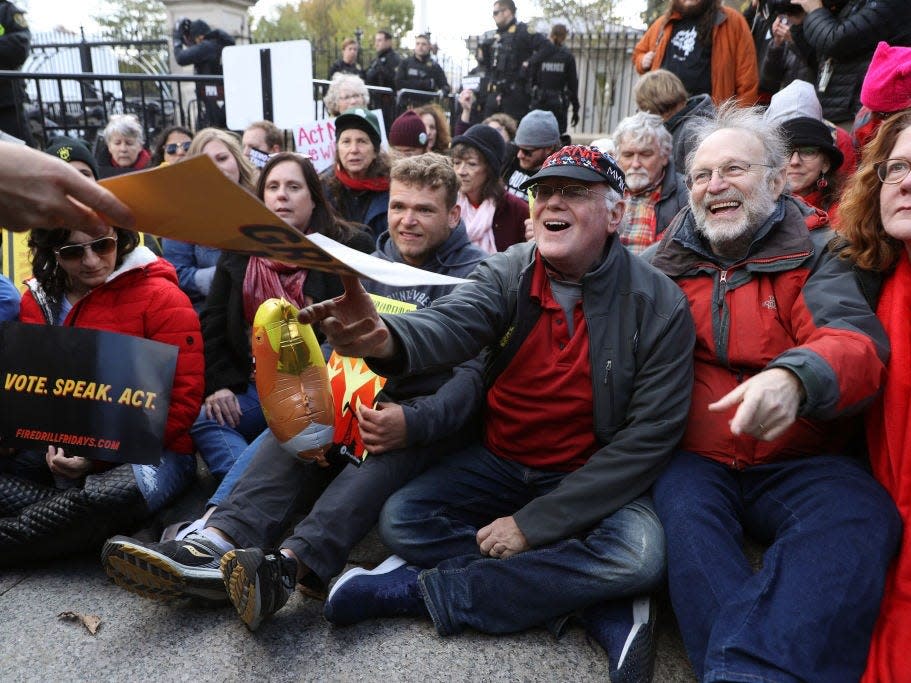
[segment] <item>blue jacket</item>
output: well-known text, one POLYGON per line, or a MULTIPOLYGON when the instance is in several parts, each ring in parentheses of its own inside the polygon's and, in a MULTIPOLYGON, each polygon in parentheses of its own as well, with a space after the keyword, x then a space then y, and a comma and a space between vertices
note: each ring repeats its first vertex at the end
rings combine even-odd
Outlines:
POLYGON ((11 321, 17 320, 19 315, 20 301, 20 296, 19 292, 11 280, 4 276, 0 275, 0 322, 11 321))
POLYGON ((177 271, 180 288, 187 294, 197 312, 201 311, 205 303, 215 271, 215 267, 221 254, 221 250, 215 248, 196 245, 171 239, 163 239, 163 256, 170 261, 177 271))

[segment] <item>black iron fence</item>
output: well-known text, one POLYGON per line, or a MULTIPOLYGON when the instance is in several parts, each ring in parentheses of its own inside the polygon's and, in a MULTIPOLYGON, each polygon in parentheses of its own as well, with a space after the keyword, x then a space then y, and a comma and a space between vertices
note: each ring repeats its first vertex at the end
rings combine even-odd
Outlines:
MULTIPOLYGON (((181 124, 193 129, 205 123, 205 106, 200 96, 206 87, 221 91, 222 77, 149 73, 164 68, 168 42, 163 40, 128 44, 111 41, 90 41, 81 36, 79 40, 36 43, 26 67, 29 73, 0 71, 0 80, 19 79, 25 81, 29 99, 24 105, 36 144, 45 145, 50 138, 62 134, 79 136, 92 144, 113 113, 133 113, 140 119, 150 141, 161 129, 173 124, 181 124), (100 66, 109 68, 116 63, 120 73, 94 73, 100 66), (59 65, 58 71, 42 73, 37 70, 59 65)), ((579 76, 580 122, 571 132, 577 134, 597 135, 609 132, 624 117, 636 110, 631 91, 636 79, 631 60, 632 49, 643 33, 637 30, 616 27, 605 33, 579 34, 570 37, 567 46, 576 58, 579 76)), ((470 56, 474 41, 461 41, 465 46, 464 60, 451 56, 442 60, 454 94, 445 100, 434 93, 427 93, 417 99, 440 102, 453 120, 460 114, 455 98, 464 76, 473 65, 470 56)), ((340 53, 340 43, 332 39, 320 38, 312 42, 314 74, 324 75, 340 53)), ((387 89, 371 88, 371 106, 384 109, 387 126, 404 108, 387 89)), ((315 112, 302 114, 302 122, 322 115, 321 101, 329 81, 314 79, 315 112)), ((369 63, 369 50, 360 55, 361 64, 369 63)))

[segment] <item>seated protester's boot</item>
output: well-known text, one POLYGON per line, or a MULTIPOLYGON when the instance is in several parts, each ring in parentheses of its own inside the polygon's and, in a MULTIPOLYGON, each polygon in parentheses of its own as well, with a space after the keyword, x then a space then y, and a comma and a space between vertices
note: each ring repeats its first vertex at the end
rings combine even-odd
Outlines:
POLYGON ((136 482, 131 465, 122 465, 100 474, 87 477, 83 488, 60 489, 54 495, 26 507, 17 516, 0 519, 0 566, 19 565, 34 561, 52 559, 97 548, 109 536, 116 531, 129 529, 148 515, 148 508, 136 482))
POLYGON ((146 542, 124 536, 116 536, 105 542, 101 555, 101 560, 107 574, 122 588, 147 598, 166 602, 190 598, 210 603, 225 603, 228 599, 225 591, 220 564, 224 550, 205 532, 194 532, 179 540, 170 540, 158 543, 146 542))
POLYGON ((609 675, 611 683, 648 683, 652 680, 655 658, 656 642, 655 635, 656 613, 654 599, 649 596, 642 596, 631 599, 623 599, 597 604, 582 611, 581 620, 588 635, 595 640, 604 648, 608 655, 609 675))
POLYGON ((294 590, 298 567, 295 559, 285 556, 279 551, 265 552, 258 548, 230 550, 223 557, 221 563, 221 573, 228 596, 241 619, 251 631, 255 631, 266 617, 270 616, 283 607, 294 590))
POLYGON ((29 506, 56 495, 60 491, 53 487, 40 484, 16 476, 0 474, 0 518, 13 517, 29 506))

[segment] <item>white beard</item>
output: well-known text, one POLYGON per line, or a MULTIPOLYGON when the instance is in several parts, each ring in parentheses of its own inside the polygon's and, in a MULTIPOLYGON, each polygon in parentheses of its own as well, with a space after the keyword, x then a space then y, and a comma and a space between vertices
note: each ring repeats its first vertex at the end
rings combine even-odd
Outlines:
POLYGON ((631 193, 636 193, 646 188, 651 184, 647 173, 643 170, 637 170, 635 171, 627 171, 625 174, 627 188, 629 189, 631 193))
POLYGON ((715 253, 725 256, 740 256, 744 254, 755 233, 774 210, 777 197, 768 183, 760 183, 750 198, 733 188, 719 195, 705 195, 701 204, 697 204, 691 196, 690 205, 695 220, 696 230, 706 238, 715 253), (706 208, 706 204, 727 200, 741 202, 743 211, 739 218, 716 217, 706 208))

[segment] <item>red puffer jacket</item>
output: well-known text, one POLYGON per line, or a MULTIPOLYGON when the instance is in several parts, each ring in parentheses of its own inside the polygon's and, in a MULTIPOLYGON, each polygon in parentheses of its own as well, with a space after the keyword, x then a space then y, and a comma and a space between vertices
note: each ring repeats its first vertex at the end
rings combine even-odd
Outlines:
POLYGON ((782 197, 769 221, 758 231, 745 259, 723 267, 696 235, 689 209, 676 217, 652 259, 652 264, 674 279, 687 295, 696 326, 695 386, 687 427, 680 447, 739 469, 756 464, 805 456, 842 453, 859 422, 839 418, 859 412, 875 397, 884 378, 889 346, 884 331, 862 295, 850 263, 835 256, 826 247, 834 233, 824 228, 827 216, 790 197, 782 197), (706 408, 752 376, 772 367, 785 368, 799 377, 807 395, 796 422, 779 439, 769 442, 732 434, 728 424, 735 411, 715 413, 706 408))
MULTIPOLYGON (((65 318, 64 325, 122 333, 177 346, 179 350, 163 446, 177 453, 192 454, 195 449, 188 430, 199 414, 204 389, 204 359, 199 320, 186 295, 179 289, 176 271, 170 263, 157 257, 145 247, 137 247, 103 285, 96 288, 76 303, 65 318)), ((53 325, 51 313, 40 305, 37 299, 44 299, 37 282, 32 279, 21 301, 20 322, 53 325)))

